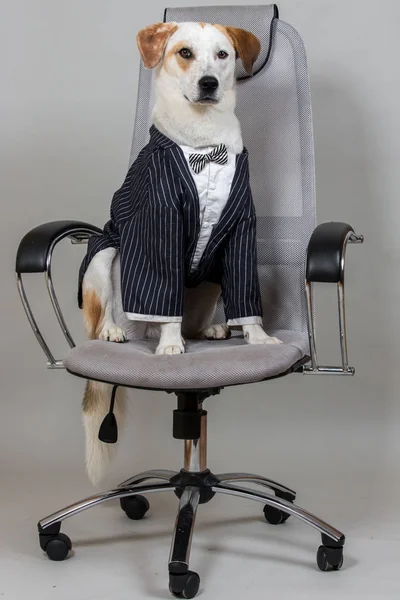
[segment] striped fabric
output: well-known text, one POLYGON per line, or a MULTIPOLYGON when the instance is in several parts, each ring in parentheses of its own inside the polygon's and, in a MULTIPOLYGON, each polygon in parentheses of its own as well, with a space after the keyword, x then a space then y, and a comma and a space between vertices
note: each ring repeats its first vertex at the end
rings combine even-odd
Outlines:
POLYGON ((223 143, 210 152, 205 154, 189 154, 189 164, 190 166, 196 174, 200 173, 209 162, 215 162, 222 165, 226 165, 228 162, 228 155, 226 146, 223 143))
POLYGON ((82 263, 79 276, 79 303, 82 304, 81 284, 87 267, 95 254, 108 247, 115 247, 120 251, 121 267, 121 289, 123 308, 126 313, 159 317, 182 317, 183 307, 184 287, 195 287, 203 281, 220 282, 227 320, 261 315, 261 306, 257 267, 256 244, 256 217, 249 182, 248 154, 246 150, 237 156, 235 173, 227 203, 196 268, 192 271, 191 266, 200 229, 198 192, 187 161, 180 147, 152 126, 150 132, 150 140, 130 168, 122 186, 115 194, 112 201, 110 219, 104 228, 103 235, 89 239, 87 254, 82 263))

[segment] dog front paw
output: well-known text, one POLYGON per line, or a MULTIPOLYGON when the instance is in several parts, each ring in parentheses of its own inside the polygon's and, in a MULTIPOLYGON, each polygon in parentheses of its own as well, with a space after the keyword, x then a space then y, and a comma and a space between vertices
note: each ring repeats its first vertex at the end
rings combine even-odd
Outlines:
POLYGON ((109 323, 104 325, 99 335, 99 339, 105 341, 109 341, 118 343, 122 343, 126 341, 127 337, 124 331, 114 323, 109 323))
POLYGON ((202 339, 214 340, 218 340, 229 339, 231 335, 231 332, 229 326, 225 324, 221 324, 217 325, 213 325, 203 330, 201 335, 202 339))
POLYGON ((183 354, 184 352, 184 348, 183 344, 165 345, 161 345, 161 344, 157 346, 155 354, 158 355, 174 355, 183 354))
POLYGON ((269 336, 260 325, 255 324, 253 325, 249 325, 243 326, 243 331, 244 337, 248 344, 254 344, 275 345, 282 344, 282 341, 275 337, 269 336))

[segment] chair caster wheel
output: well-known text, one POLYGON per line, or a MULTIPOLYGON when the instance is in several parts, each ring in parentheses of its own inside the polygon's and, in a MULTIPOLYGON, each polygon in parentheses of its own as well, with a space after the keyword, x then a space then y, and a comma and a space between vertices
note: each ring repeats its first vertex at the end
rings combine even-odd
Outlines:
MULTIPOLYGON (((264 515, 267 522, 274 525, 278 525, 283 523, 287 521, 291 515, 277 508, 267 505, 264 508, 264 515)), ((283 499, 291 503, 295 501, 296 496, 294 494, 277 490, 275 493, 276 497, 283 499)))
POLYGON ((170 573, 169 578, 169 589, 172 594, 176 597, 180 598, 189 599, 194 598, 198 592, 200 584, 200 578, 198 574, 192 571, 188 571, 187 573, 181 574, 174 574, 170 573))
POLYGON ((122 509, 130 519, 135 520, 141 520, 145 515, 148 511, 150 507, 148 500, 144 496, 138 495, 128 497, 120 499, 120 504, 122 509))
POLYGON ((68 555, 72 548, 72 544, 70 538, 66 535, 62 533, 57 534, 52 536, 40 536, 40 544, 41 548, 45 551, 49 559, 55 561, 62 561, 66 559, 68 555))
POLYGON ((322 545, 318 547, 317 556, 317 565, 321 571, 328 571, 330 570, 339 571, 343 564, 343 548, 331 548, 327 546, 322 545))
POLYGON ((264 508, 264 515, 267 522, 274 525, 278 525, 284 523, 290 516, 289 514, 284 512, 277 508, 266 505, 264 508))

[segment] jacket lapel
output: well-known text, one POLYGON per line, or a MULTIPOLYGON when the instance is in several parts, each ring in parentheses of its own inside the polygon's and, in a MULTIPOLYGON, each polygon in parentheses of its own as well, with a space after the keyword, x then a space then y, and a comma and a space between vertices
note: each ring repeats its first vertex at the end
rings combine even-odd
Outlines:
POLYGON ((197 188, 189 167, 183 152, 179 146, 174 144, 169 150, 177 173, 183 182, 187 192, 187 201, 184 208, 185 212, 185 219, 186 229, 185 233, 189 242, 187 247, 186 260, 191 264, 195 250, 200 231, 200 221, 199 198, 197 188))
POLYGON ((185 262, 189 266, 192 261, 200 231, 200 217, 199 198, 197 188, 189 166, 182 150, 179 145, 163 134, 152 124, 150 131, 151 141, 156 145, 164 147, 168 152, 172 160, 173 168, 176 173, 179 180, 182 181, 185 189, 185 203, 184 207, 185 233, 188 241, 185 262))

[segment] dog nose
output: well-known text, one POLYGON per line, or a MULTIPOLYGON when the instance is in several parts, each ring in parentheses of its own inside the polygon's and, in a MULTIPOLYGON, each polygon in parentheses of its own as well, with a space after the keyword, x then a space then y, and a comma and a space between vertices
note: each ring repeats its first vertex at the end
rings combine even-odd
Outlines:
POLYGON ((217 89, 219 84, 217 79, 215 77, 211 76, 203 76, 199 81, 199 85, 202 90, 206 92, 213 92, 217 89))

